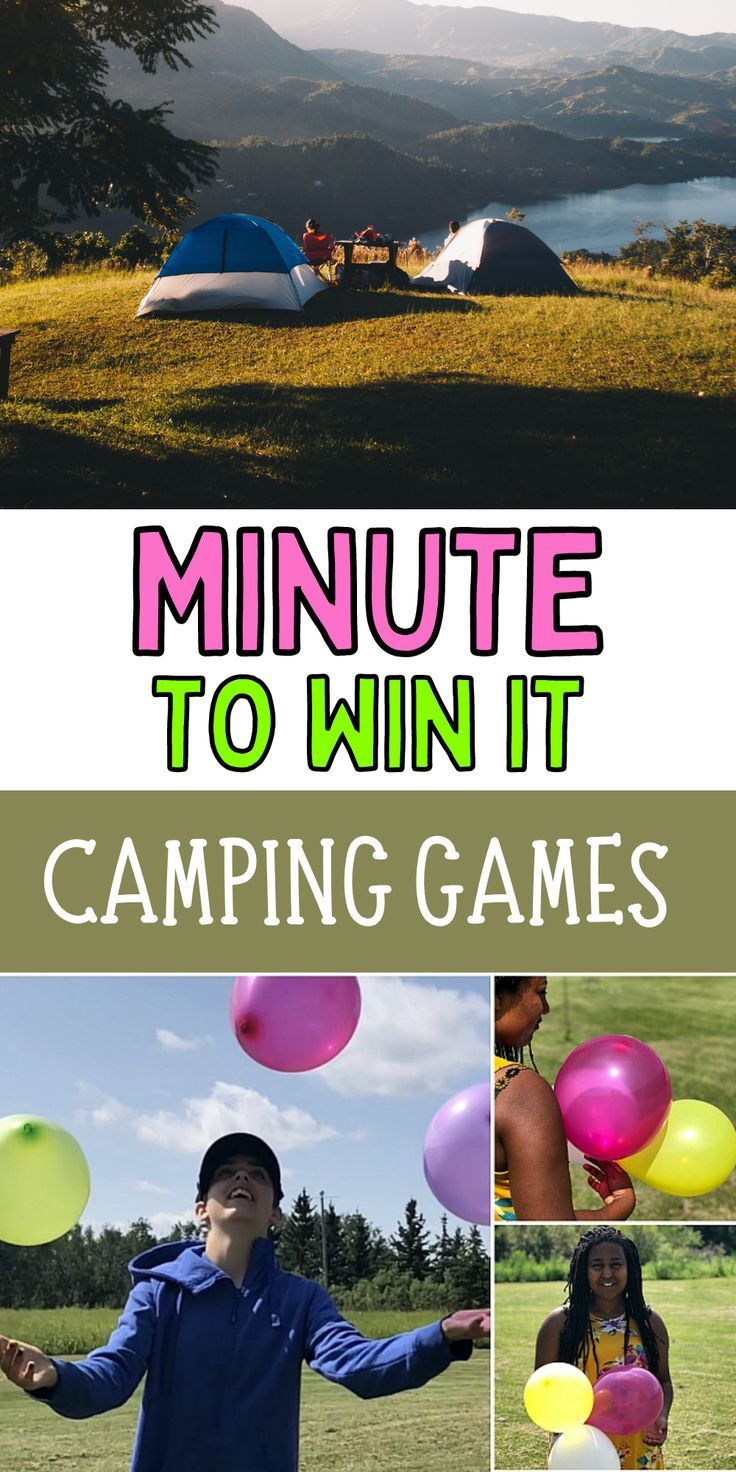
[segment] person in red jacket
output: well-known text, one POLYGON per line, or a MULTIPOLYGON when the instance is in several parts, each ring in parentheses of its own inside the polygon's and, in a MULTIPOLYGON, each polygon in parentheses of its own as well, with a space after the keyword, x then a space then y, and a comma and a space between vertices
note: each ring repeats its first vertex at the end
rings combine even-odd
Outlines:
POLYGON ((322 266, 327 266, 328 279, 331 279, 331 264, 335 248, 335 237, 323 231, 319 222, 311 218, 306 221, 305 232, 303 238, 303 248, 305 256, 315 271, 320 275, 322 266))

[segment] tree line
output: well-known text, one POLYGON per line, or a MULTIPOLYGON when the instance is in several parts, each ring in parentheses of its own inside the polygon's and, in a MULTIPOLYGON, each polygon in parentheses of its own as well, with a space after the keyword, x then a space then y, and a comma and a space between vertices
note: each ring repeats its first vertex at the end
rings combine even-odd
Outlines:
MULTIPOLYGON (((272 1233, 279 1262, 287 1270, 322 1282, 326 1278, 328 1288, 343 1309, 408 1309, 441 1308, 448 1313, 457 1307, 483 1305, 489 1300, 490 1262, 478 1227, 449 1229, 446 1215, 442 1217, 440 1233, 432 1237, 415 1199, 409 1200, 394 1233, 386 1236, 358 1210, 340 1215, 330 1201, 321 1212, 303 1189, 279 1228, 272 1233)), ((0 1302, 4 1308, 120 1307, 131 1287, 127 1266, 130 1259, 163 1241, 198 1240, 200 1228, 192 1221, 179 1221, 162 1239, 156 1236, 149 1221, 141 1217, 125 1228, 107 1225, 98 1231, 78 1226, 57 1241, 37 1248, 21 1248, 0 1242, 0 1302)))
MULTIPOLYGON (((728 1224, 696 1227, 681 1223, 658 1226, 627 1224, 620 1229, 637 1245, 645 1279, 681 1279, 699 1277, 736 1277, 736 1226, 728 1224)), ((566 1279, 571 1256, 582 1230, 571 1226, 541 1226, 498 1232, 496 1239, 496 1282, 558 1281, 566 1279)))

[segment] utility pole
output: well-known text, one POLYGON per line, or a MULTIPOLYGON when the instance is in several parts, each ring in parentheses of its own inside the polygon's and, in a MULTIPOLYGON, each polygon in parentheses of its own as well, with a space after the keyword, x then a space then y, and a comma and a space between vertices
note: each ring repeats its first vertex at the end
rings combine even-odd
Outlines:
POLYGON ((328 1289, 328 1258, 325 1213, 324 1191, 320 1190, 321 1239, 322 1249, 322 1267, 323 1285, 326 1290, 328 1289))

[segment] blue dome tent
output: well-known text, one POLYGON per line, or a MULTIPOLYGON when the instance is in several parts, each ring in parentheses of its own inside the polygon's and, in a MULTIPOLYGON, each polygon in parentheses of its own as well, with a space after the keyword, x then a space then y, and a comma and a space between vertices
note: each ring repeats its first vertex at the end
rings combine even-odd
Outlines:
POLYGON ((174 249, 138 308, 137 318, 158 312, 172 314, 211 310, 257 308, 268 310, 302 311, 307 300, 328 286, 309 265, 303 253, 280 227, 260 217, 232 213, 209 220, 189 231, 174 249))

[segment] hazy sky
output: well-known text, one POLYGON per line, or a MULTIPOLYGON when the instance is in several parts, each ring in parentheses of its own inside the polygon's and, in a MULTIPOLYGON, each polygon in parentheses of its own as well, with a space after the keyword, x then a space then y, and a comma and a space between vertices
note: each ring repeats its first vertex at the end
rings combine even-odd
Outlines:
MULTIPOLYGON (((630 26, 650 26, 665 30, 669 29, 691 34, 703 34, 716 31, 736 32, 736 8, 733 0, 704 0, 696 5, 690 0, 534 0, 534 3, 518 4, 511 0, 498 0, 498 8, 529 13, 561 16, 576 20, 595 20, 630 26)), ((422 0, 422 3, 470 5, 478 0, 422 0)))
POLYGON ((341 1213, 359 1208, 385 1232, 392 1232, 408 1198, 416 1197, 432 1231, 437 1230, 442 1210, 423 1179, 422 1146, 428 1123, 446 1098, 489 1075, 489 979, 483 977, 360 977, 363 1005, 359 1027, 344 1053, 320 1070, 301 1074, 277 1073, 255 1064, 238 1046, 230 1030, 227 1005, 233 977, 0 978, 3 1025, 0 1041, 0 1114, 35 1113, 58 1122, 76 1136, 90 1163, 93 1187, 84 1221, 95 1226, 146 1216, 163 1235, 173 1221, 191 1213, 198 1162, 210 1140, 234 1129, 245 1129, 270 1139, 282 1163, 287 1208, 302 1186, 316 1199, 321 1189, 341 1213))

